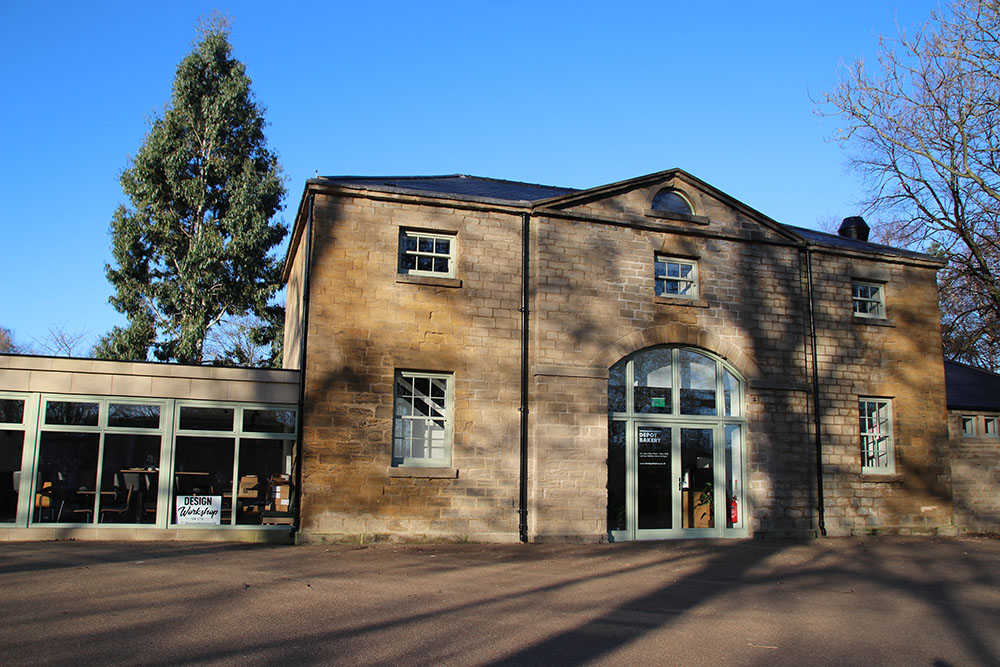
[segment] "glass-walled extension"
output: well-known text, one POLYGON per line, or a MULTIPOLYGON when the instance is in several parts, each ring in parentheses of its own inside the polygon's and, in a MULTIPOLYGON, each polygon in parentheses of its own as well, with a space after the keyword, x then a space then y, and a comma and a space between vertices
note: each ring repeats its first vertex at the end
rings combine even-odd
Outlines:
POLYGON ((246 529, 286 531, 295 523, 297 498, 294 473, 297 459, 297 409, 295 405, 71 395, 0 393, 0 528, 34 528, 77 529, 239 530, 246 529))

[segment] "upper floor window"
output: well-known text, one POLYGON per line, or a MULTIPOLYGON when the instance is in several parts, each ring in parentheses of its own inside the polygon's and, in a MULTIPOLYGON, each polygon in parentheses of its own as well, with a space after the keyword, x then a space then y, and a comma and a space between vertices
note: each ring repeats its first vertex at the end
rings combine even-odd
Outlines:
POLYGON ((654 263, 655 279, 655 296, 661 296, 678 297, 694 299, 698 298, 698 276, 697 263, 693 261, 657 256, 654 263))
POLYGON ((997 417, 986 417, 984 421, 984 435, 987 437, 996 437, 1000 436, 1000 431, 998 431, 999 421, 997 417))
POLYGON ((404 274, 453 278, 455 274, 455 236, 451 234, 406 230, 401 230, 399 242, 399 273, 404 274))
POLYGON ((853 314, 857 317, 879 319, 885 319, 886 315, 884 297, 884 285, 877 283, 858 281, 852 281, 853 314))
POLYGON ((861 398, 859 402, 862 472, 875 473, 894 473, 894 451, 892 427, 891 399, 861 398))
POLYGON ((651 209, 662 213, 689 216, 693 215, 693 209, 687 198, 676 190, 667 188, 659 191, 654 197, 651 203, 651 209))
POLYGON ((976 422, 976 416, 967 415, 961 417, 962 431, 963 437, 974 437, 977 435, 976 422))

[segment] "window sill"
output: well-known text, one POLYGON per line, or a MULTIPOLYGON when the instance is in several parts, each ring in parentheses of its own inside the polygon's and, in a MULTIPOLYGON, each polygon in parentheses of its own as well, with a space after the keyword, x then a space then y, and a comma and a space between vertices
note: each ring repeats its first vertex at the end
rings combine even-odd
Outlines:
POLYGON ((688 222, 707 226, 710 222, 709 218, 704 216, 689 215, 677 213, 670 213, 651 209, 647 209, 645 213, 647 217, 653 217, 668 220, 688 222))
POLYGON ((900 473, 884 471, 868 471, 862 470, 862 477, 864 481, 880 483, 896 483, 904 481, 904 475, 900 473))
POLYGON ((656 296, 654 299, 654 303, 661 305, 681 306, 699 308, 707 308, 709 304, 705 299, 694 299, 679 297, 656 296))
POLYGON ((879 318, 861 317, 854 314, 853 321, 857 324, 866 324, 875 326, 890 327, 896 327, 896 324, 894 320, 883 318, 879 318))
POLYGON ((460 279, 430 276, 421 276, 405 274, 396 274, 395 283, 425 285, 450 288, 462 288, 462 282, 460 279))
POLYGON ((459 475, 458 469, 454 468, 442 468, 409 466, 390 466, 387 471, 388 476, 394 478, 427 478, 456 479, 459 475))

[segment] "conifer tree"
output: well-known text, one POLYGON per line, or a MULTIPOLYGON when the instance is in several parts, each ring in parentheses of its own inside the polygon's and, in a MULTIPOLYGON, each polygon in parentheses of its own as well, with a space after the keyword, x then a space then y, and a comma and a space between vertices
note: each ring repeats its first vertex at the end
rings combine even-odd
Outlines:
POLYGON ((127 327, 116 327, 95 346, 95 357, 126 360, 146 360, 151 350, 157 360, 202 363, 239 357, 224 349, 213 359, 205 359, 205 342, 210 329, 231 318, 256 318, 263 330, 274 331, 275 307, 268 303, 280 287, 280 262, 268 254, 288 233, 283 222, 273 220, 286 193, 279 163, 265 143, 263 109, 256 103, 244 64, 232 57, 228 23, 217 16, 199 26, 200 38, 177 67, 171 99, 162 116, 152 120, 150 131, 119 181, 131 204, 118 207, 111 222, 113 265, 106 265, 107 277, 116 290, 109 302, 128 317, 127 327))

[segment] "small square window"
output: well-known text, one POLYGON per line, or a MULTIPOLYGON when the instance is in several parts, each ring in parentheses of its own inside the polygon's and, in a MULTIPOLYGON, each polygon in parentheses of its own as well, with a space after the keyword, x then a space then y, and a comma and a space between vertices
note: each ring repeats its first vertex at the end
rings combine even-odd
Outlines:
POLYGON ((455 239, 454 235, 406 230, 401 230, 399 242, 399 267, 397 271, 401 274, 431 276, 453 278, 455 274, 455 239))
POLYGON ((977 435, 976 422, 976 416, 962 416, 961 420, 963 437, 974 437, 977 435))
POLYGON ((452 379, 451 375, 400 371, 396 373, 393 436, 392 466, 448 467, 451 463, 452 423, 452 379))
POLYGON ((859 402, 862 473, 894 473, 894 449, 892 429, 891 399, 861 398, 859 402))
POLYGON ((657 256, 654 264, 655 296, 676 297, 694 299, 698 298, 698 270, 697 263, 693 261, 657 256))
POLYGON ((855 317, 877 319, 885 319, 884 286, 876 283, 852 281, 852 289, 853 311, 855 317))
POLYGON ((1000 437, 1000 423, 997 417, 986 417, 984 423, 984 435, 987 437, 1000 437))

